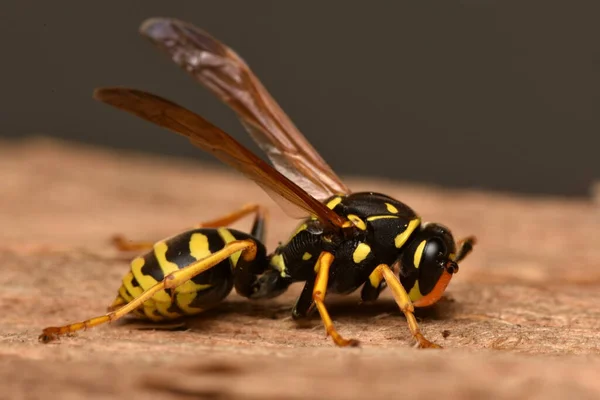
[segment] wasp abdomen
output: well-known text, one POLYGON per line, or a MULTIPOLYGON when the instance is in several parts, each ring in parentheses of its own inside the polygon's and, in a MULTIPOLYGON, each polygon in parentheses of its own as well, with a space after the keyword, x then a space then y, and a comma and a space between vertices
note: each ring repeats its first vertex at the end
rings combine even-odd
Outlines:
MULTIPOLYGON (((252 239, 252 235, 232 229, 219 228, 217 229, 199 229, 191 230, 154 244, 152 251, 136 258, 131 263, 130 272, 124 277, 117 297, 110 308, 115 309, 139 296, 174 271, 184 268, 222 249, 229 243, 236 240, 252 239)), ((219 303, 231 292, 233 285, 233 273, 240 256, 240 251, 232 255, 211 268, 174 289, 165 289, 158 292, 134 312, 137 316, 157 321, 197 314, 219 303)), ((260 250, 264 252, 261 244, 260 250)))

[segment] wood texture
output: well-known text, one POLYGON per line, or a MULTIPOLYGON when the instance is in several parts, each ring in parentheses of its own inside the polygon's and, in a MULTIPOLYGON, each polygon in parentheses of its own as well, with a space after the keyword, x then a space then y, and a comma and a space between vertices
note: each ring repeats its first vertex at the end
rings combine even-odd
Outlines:
MULTIPOLYGON (((600 208, 598 201, 551 198, 529 198, 505 194, 449 190, 365 179, 347 179, 353 190, 367 189, 386 193, 410 204, 426 219, 450 225, 457 237, 475 233, 480 241, 473 254, 463 262, 444 299, 434 307, 419 314, 425 335, 447 348, 441 351, 412 350, 406 323, 387 291, 376 304, 358 305, 358 295, 327 300, 341 334, 362 340, 360 349, 338 349, 326 338, 318 317, 299 327, 288 316, 299 286, 271 302, 250 302, 234 295, 216 309, 186 322, 188 330, 157 330, 133 320, 101 327, 44 346, 36 341, 42 327, 70 322, 101 314, 114 297, 129 258, 110 247, 109 236, 119 232, 133 239, 156 240, 248 202, 264 202, 272 211, 267 244, 270 249, 286 238, 297 222, 286 217, 258 186, 227 170, 186 161, 96 149, 43 140, 0 143, 0 251, 2 255, 0 305, 0 398, 74 398, 145 398, 269 399, 456 398, 600 398, 600 247, 598 243, 600 208)), ((242 221, 235 227, 248 227, 251 221, 242 221)))

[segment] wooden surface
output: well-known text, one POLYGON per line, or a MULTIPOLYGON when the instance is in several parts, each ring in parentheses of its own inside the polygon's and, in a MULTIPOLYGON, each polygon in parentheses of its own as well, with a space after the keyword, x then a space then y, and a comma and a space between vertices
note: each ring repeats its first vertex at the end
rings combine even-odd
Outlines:
MULTIPOLYGON (((457 238, 474 233, 480 240, 473 254, 464 262, 441 302, 419 314, 424 335, 446 347, 440 351, 413 350, 405 321, 387 291, 376 304, 358 305, 358 295, 327 300, 339 331, 364 343, 360 349, 338 349, 326 338, 318 317, 299 327, 288 316, 298 290, 297 286, 276 300, 252 303, 233 294, 218 308, 188 322, 186 330, 164 331, 131 320, 104 326, 44 346, 36 340, 43 327, 71 322, 103 313, 114 296, 127 267, 127 260, 110 246, 109 237, 119 232, 133 239, 157 240, 249 202, 264 202, 272 211, 267 244, 270 249, 285 240, 297 222, 288 218, 256 185, 227 170, 179 160, 105 151, 43 140, 20 143, 0 142, 0 215, 2 264, 0 278, 0 398, 83 398, 249 399, 476 398, 600 398, 600 248, 599 244, 600 203, 593 201, 521 197, 472 191, 454 191, 361 179, 347 179, 353 189, 385 192, 409 204, 427 220, 449 225, 457 238)), ((234 226, 245 229, 251 222, 245 220, 234 226)))

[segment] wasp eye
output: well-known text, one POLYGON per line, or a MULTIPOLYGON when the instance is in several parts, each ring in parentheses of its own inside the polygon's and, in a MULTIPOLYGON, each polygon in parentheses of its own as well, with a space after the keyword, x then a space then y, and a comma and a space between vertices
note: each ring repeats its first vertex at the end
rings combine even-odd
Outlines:
POLYGON ((445 256, 446 252, 446 247, 440 239, 436 238, 430 238, 427 242, 423 251, 423 257, 428 260, 437 260, 442 261, 441 259, 445 256))
POLYGON ((446 268, 446 264, 448 260, 447 255, 447 247, 443 240, 438 237, 429 237, 421 242, 416 251, 415 256, 415 266, 419 272, 418 280, 421 293, 424 295, 428 294, 435 286, 446 268))

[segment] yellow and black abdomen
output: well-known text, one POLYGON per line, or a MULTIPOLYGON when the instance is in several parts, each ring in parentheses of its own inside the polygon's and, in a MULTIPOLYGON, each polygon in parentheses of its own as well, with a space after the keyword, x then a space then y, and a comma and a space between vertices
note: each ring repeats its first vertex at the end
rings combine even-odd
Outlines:
MULTIPOLYGON (((115 309, 133 300, 172 272, 183 268, 220 250, 228 243, 236 240, 253 239, 251 235, 233 229, 219 228, 217 229, 195 229, 156 243, 151 251, 132 260, 130 272, 123 278, 117 297, 109 309, 115 309)), ((174 289, 167 289, 159 291, 134 312, 137 316, 156 321, 197 314, 221 302, 232 291, 234 270, 240 256, 239 252, 232 255, 211 268, 174 289)), ((261 244, 259 251, 264 251, 261 244)))

